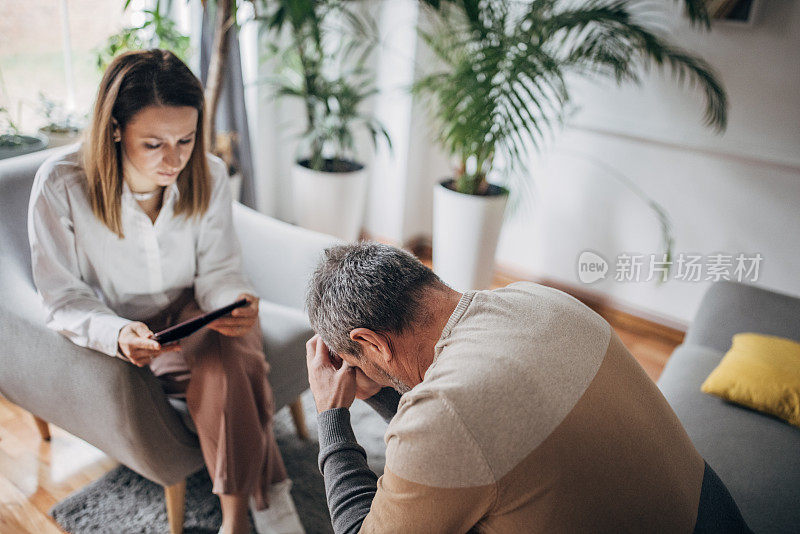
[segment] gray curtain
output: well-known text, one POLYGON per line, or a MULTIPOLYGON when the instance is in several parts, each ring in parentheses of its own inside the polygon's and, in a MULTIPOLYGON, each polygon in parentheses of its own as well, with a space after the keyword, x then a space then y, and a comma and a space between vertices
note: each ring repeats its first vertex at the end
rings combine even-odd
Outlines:
MULTIPOLYGON (((255 194, 254 171, 249 130, 245 105, 244 91, 238 34, 234 27, 228 34, 229 40, 229 57, 223 77, 223 85, 216 120, 216 131, 225 131, 236 132, 237 136, 236 149, 234 155, 239 164, 242 180, 241 194, 239 200, 248 207, 256 209, 255 194)), ((213 19, 209 16, 208 9, 203 9, 200 48, 200 77, 205 85, 207 78, 210 59, 213 44, 213 19)))

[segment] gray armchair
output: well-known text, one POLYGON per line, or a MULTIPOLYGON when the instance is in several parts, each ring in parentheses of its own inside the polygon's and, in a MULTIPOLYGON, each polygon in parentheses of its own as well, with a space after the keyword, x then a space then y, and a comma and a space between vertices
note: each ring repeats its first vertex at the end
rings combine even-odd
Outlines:
MULTIPOLYGON (((47 421, 81 438, 147 478, 165 487, 171 533, 182 532, 185 478, 204 466, 198 442, 184 413, 170 404, 151 371, 76 345, 44 326, 45 314, 32 281, 27 229, 28 200, 36 170, 52 150, 0 161, 0 394, 33 414, 44 439, 49 439, 47 421)), ((333 238, 288 225, 236 204, 234 208, 234 226, 243 245, 244 267, 261 299, 261 318, 266 354, 271 366, 270 380, 274 391, 276 409, 289 404, 300 436, 306 437, 299 396, 308 386, 303 346, 312 333, 303 310, 303 298, 308 277, 323 249, 335 243, 333 238)))

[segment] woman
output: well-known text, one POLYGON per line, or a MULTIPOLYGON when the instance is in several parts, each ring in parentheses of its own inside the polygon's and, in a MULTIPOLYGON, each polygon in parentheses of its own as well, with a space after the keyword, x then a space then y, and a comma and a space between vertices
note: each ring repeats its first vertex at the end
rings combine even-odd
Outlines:
POLYGON ((169 395, 185 397, 198 434, 203 456, 223 511, 222 533, 248 532, 247 509, 249 502, 258 532, 303 532, 289 492, 290 483, 271 429, 273 405, 258 321, 258 299, 241 273, 240 250, 232 228, 231 201, 224 163, 205 153, 203 130, 204 97, 200 81, 169 51, 153 50, 121 54, 106 70, 100 86, 86 143, 67 154, 47 161, 37 173, 28 214, 34 279, 48 311, 48 325, 77 344, 151 368, 169 395), (151 338, 154 331, 232 302, 245 297, 249 303, 176 345, 162 346, 151 338))

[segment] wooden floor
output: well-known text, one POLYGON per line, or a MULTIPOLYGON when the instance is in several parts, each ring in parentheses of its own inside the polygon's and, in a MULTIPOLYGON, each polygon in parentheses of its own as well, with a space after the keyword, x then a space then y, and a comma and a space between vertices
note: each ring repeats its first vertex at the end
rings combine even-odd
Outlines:
MULTIPOLYGON (((51 424, 52 441, 42 442, 32 416, 0 396, 0 534, 43 534, 61 531, 47 514, 47 510, 69 494, 101 476, 117 464, 97 449, 51 424)), ((615 324, 614 316, 608 315, 608 319, 624 343, 653 380, 658 378, 669 356, 678 342, 660 335, 656 327, 651 333, 639 326, 633 330, 622 324, 615 324)))
POLYGON ((47 514, 48 509, 71 493, 98 478, 117 464, 102 452, 83 441, 52 425, 50 427, 52 437, 50 442, 43 441, 30 414, 0 396, 0 534, 29 533, 33 534, 62 532, 47 514))

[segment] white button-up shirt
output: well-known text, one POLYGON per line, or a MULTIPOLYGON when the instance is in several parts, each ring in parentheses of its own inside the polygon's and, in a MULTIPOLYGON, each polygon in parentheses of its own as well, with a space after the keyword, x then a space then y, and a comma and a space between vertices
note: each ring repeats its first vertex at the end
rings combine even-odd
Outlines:
POLYGON ((241 272, 241 250, 232 226, 231 199, 225 163, 213 156, 208 156, 212 182, 212 193, 208 210, 200 217, 174 216, 174 209, 179 193, 176 184, 166 188, 161 209, 155 222, 151 221, 135 200, 125 183, 121 200, 121 214, 124 239, 118 237, 93 214, 87 192, 86 176, 79 162, 78 148, 65 155, 48 159, 37 172, 30 200, 28 223, 34 281, 47 311, 47 325, 77 344, 116 356, 119 330, 126 324, 152 317, 172 303, 185 289, 193 287, 196 299, 201 308, 208 311, 230 303, 241 293, 254 291, 241 272))

